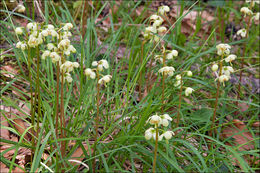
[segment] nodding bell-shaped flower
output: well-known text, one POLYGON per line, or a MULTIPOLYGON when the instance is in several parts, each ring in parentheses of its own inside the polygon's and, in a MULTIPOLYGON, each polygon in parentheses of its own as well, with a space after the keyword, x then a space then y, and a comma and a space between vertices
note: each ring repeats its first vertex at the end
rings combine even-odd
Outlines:
POLYGON ((15 29, 15 33, 18 35, 20 35, 24 32, 23 31, 22 27, 18 27, 15 29))
POLYGON ((211 70, 212 68, 213 73, 214 72, 218 70, 218 65, 217 64, 213 64, 211 70))
POLYGON ((150 128, 146 130, 145 133, 145 138, 146 140, 150 140, 152 137, 155 141, 156 139, 156 130, 154 128, 150 128))
POLYGON ((153 23, 153 27, 156 27, 154 28, 161 26, 163 22, 163 20, 159 19, 155 20, 153 23))
POLYGON ((168 114, 164 114, 160 116, 161 118, 161 123, 160 121, 159 126, 162 124, 163 126, 167 127, 169 125, 169 121, 172 121, 172 119, 168 114))
POLYGON ((230 53, 230 49, 231 49, 230 45, 221 43, 222 44, 219 44, 216 46, 217 50, 217 54, 221 56, 224 55, 229 55, 230 53))
POLYGON ((58 45, 58 48, 61 50, 67 49, 70 44, 70 40, 68 39, 64 39, 63 41, 62 39, 58 45))
POLYGON ((179 80, 177 81, 181 80, 182 77, 180 76, 182 75, 176 75, 175 79, 176 77, 176 80, 179 80))
POLYGON ((240 12, 244 14, 244 17, 248 16, 246 15, 250 16, 254 13, 247 7, 242 7, 240 10, 240 12))
POLYGON ((245 38, 247 33, 245 28, 238 30, 236 34, 242 36, 240 37, 245 38))
POLYGON ((170 140, 172 137, 173 136, 175 135, 173 131, 168 131, 164 132, 161 136, 165 138, 166 140, 170 140))
POLYGON ((187 71, 186 73, 188 77, 192 77, 193 73, 191 71, 187 71))
POLYGON ((185 95, 188 96, 195 90, 190 87, 187 87, 185 91, 185 95))
POLYGON ((56 28, 51 24, 49 24, 46 26, 48 30, 54 30, 56 28))
POLYGON ((154 21, 158 19, 159 19, 160 16, 159 16, 155 14, 153 15, 151 15, 149 19, 152 21, 154 21))
POLYGON ((99 71, 103 71, 103 68, 108 69, 109 68, 109 64, 108 64, 107 60, 99 60, 101 61, 96 62, 98 61, 94 61, 92 62, 92 66, 96 67, 97 65, 97 70, 99 71))
POLYGON ((168 6, 162 6, 158 8, 158 12, 160 15, 164 15, 171 10, 170 9, 168 6))
POLYGON ((96 74, 95 73, 92 69, 88 68, 86 69, 85 70, 85 75, 90 77, 91 79, 95 79, 96 78, 96 74))
POLYGON ((55 52, 51 52, 50 55, 51 59, 52 57, 52 62, 55 63, 61 60, 61 57, 55 52))
POLYGON ((175 71, 174 67, 166 66, 164 67, 162 67, 158 72, 162 74, 168 75, 169 76, 173 76, 173 72, 175 71))
POLYGON ((163 59, 161 55, 155 55, 155 60, 161 62, 159 63, 163 63, 163 59))
POLYGON ((26 9, 25 8, 22 4, 20 4, 17 6, 17 10, 20 14, 21 13, 25 12, 26 9))
POLYGON ((52 43, 48 43, 47 46, 48 51, 49 50, 53 50, 56 51, 57 49, 57 47, 52 43))
POLYGON ((254 3, 258 3, 259 5, 260 1, 258 0, 246 0, 246 3, 250 3, 250 4, 252 7, 256 4, 254 3))
POLYGON ((45 50, 42 55, 42 59, 45 60, 46 58, 46 57, 50 56, 50 52, 51 53, 49 50, 45 50))
POLYGON ((71 83, 73 79, 72 78, 70 74, 71 73, 67 73, 65 74, 65 78, 69 84, 70 83, 71 83))
POLYGON ((47 30, 42 30, 40 34, 41 36, 46 37, 49 35, 47 30))
POLYGON ((176 50, 172 50, 171 52, 166 55, 166 59, 173 59, 173 57, 177 57, 178 55, 178 51, 176 50))
POLYGON ((181 82, 182 81, 178 80, 174 83, 174 87, 180 88, 181 82))
POLYGON ((23 42, 19 42, 21 41, 17 42, 16 47, 16 48, 20 48, 21 50, 25 50, 27 48, 27 44, 23 42))
POLYGON ((234 69, 230 66, 224 66, 223 68, 223 72, 222 73, 227 76, 229 77, 231 73, 234 73, 234 69))
POLYGON ((27 27, 28 30, 33 30, 33 31, 37 29, 37 24, 35 23, 28 23, 26 27, 27 27))
POLYGON ((101 84, 105 84, 106 86, 106 83, 110 82, 112 77, 111 75, 106 75, 104 76, 100 79, 99 79, 98 83, 101 84))
POLYGON ((161 117, 156 114, 157 115, 153 115, 150 117, 149 118, 147 121, 148 122, 152 125, 157 125, 158 126, 161 122, 162 121, 161 117))
POLYGON ((67 31, 68 30, 72 29, 73 27, 74 26, 70 23, 66 23, 63 27, 63 30, 67 31))
POLYGON ((74 68, 78 68, 79 66, 80 65, 76 62, 65 61, 67 62, 64 63, 60 66, 61 72, 65 72, 68 73, 74 70, 74 68))
POLYGON ((163 26, 160 27, 156 30, 160 33, 163 33, 167 31, 167 28, 163 26))
POLYGON ((224 74, 225 75, 222 75, 217 78, 219 81, 219 82, 223 83, 224 86, 224 82, 228 81, 230 78, 230 77, 224 74))
POLYGON ((237 58, 237 56, 233 54, 229 55, 229 56, 225 58, 225 62, 230 63, 237 58))

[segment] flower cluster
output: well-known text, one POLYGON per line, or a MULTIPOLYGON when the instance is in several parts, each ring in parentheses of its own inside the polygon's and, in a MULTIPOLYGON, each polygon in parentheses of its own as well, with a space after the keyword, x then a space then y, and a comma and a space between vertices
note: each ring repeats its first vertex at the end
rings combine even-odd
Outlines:
POLYGON ((228 56, 222 60, 220 61, 223 61, 224 60, 225 62, 230 64, 232 66, 222 66, 221 70, 217 64, 213 64, 211 69, 215 72, 219 69, 221 73, 219 75, 216 80, 219 80, 224 86, 224 82, 228 81, 231 77, 231 73, 234 73, 234 68, 233 70, 232 64, 231 62, 235 60, 237 57, 236 55, 232 54, 230 54, 230 51, 231 47, 227 44, 220 44, 216 46, 217 50, 217 54, 223 57, 226 56, 228 56), (223 54, 219 54, 219 52, 224 52, 224 53, 223 54), (224 51, 223 50, 224 47, 227 49, 224 51), (227 50, 228 48, 228 52, 227 50))
MULTIPOLYGON (((176 75, 175 79, 176 77, 176 83, 175 81, 174 86, 180 88, 181 86, 181 81, 183 76, 186 75, 189 77, 192 77, 193 73, 190 71, 184 71, 184 72, 181 76, 180 74, 176 75)), ((190 87, 186 87, 185 91, 185 95, 188 96, 194 91, 194 89, 190 87)))
MULTIPOLYGON (((260 20, 259 19, 260 14, 259 12, 255 13, 252 10, 256 3, 259 4, 260 4, 260 1, 258 0, 246 0, 246 3, 249 3, 249 7, 242 7, 240 10, 240 11, 244 16, 244 18, 248 16, 250 18, 248 19, 254 21, 255 23, 260 20)), ((241 28, 243 29, 238 30, 236 34, 242 37, 243 38, 245 38, 247 35, 248 30, 245 29, 245 28, 241 28)))
MULTIPOLYGON (((160 127, 161 125, 165 127, 167 127, 168 126, 170 121, 172 121, 172 118, 167 114, 159 115, 155 114, 157 115, 153 115, 146 121, 150 123, 150 124, 155 126, 155 128, 152 127, 146 130, 145 133, 145 139, 148 140, 152 139, 156 140, 156 128, 160 127)), ((174 134, 174 132, 170 131, 165 131, 161 129, 158 129, 163 132, 161 135, 158 132, 158 140, 161 141, 164 137, 167 140, 171 139, 174 134)))
POLYGON ((161 39, 160 38, 158 35, 160 35, 164 34, 167 30, 167 28, 163 26, 162 25, 164 21, 164 19, 160 16, 165 16, 168 11, 169 13, 170 9, 168 6, 162 6, 158 8, 158 12, 155 14, 151 15, 149 19, 150 21, 150 26, 146 27, 143 35, 145 39, 150 40, 157 42, 161 39))
POLYGON ((28 48, 34 48, 38 47, 39 48, 42 44, 41 48, 42 47, 47 49, 43 50, 41 56, 44 61, 47 57, 50 57, 53 63, 57 63, 57 61, 59 66, 60 64, 60 70, 63 75, 64 79, 68 82, 72 82, 72 78, 70 74, 74 69, 79 67, 79 63, 75 62, 66 61, 66 56, 68 56, 72 53, 76 53, 76 50, 69 40, 69 37, 72 36, 71 32, 68 30, 73 28, 73 25, 70 23, 66 23, 63 27, 59 28, 55 28, 53 25, 49 24, 44 26, 40 26, 40 24, 36 23, 32 22, 34 23, 28 23, 26 27, 26 29, 21 27, 17 27, 14 32, 18 35, 21 35, 26 32, 28 32, 25 34, 29 36, 23 41, 19 41, 16 45, 16 47, 21 49, 24 50, 28 48), (52 38, 48 40, 53 40, 53 43, 49 42, 44 43, 47 37, 48 37, 52 38))
POLYGON ((98 78, 98 83, 102 85, 103 83, 106 86, 107 83, 111 81, 112 77, 111 75, 103 75, 99 73, 101 72, 105 69, 108 69, 109 68, 109 64, 108 64, 107 60, 101 59, 103 60, 98 61, 94 61, 92 62, 92 66, 94 67, 93 69, 89 68, 85 69, 85 74, 86 76, 92 78, 90 79, 95 79, 97 75, 95 74, 97 73, 103 77, 99 79, 98 78))

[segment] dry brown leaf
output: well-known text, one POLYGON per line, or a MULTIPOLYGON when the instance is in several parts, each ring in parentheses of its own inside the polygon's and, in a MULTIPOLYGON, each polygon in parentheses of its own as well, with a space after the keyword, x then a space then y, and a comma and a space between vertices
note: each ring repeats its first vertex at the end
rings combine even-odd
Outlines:
POLYGON ((249 106, 247 103, 240 103, 239 102, 238 107, 242 113, 243 112, 244 112, 248 110, 249 106))
MULTIPOLYGON (((237 146, 242 145, 242 146, 237 149, 241 150, 249 150, 254 148, 254 146, 251 141, 250 143, 249 141, 253 140, 253 138, 251 134, 248 130, 246 126, 242 121, 235 119, 233 121, 233 125, 229 125, 226 127, 224 129, 221 135, 223 138, 227 138, 232 136, 234 144, 233 145, 237 146), (243 145, 244 143, 246 145, 243 145)), ((232 146, 230 143, 227 143, 227 145, 231 145, 232 146)))
MULTIPOLYGON (((75 151, 71 156, 70 159, 73 159, 81 161, 85 158, 81 156, 84 154, 84 153, 81 147, 78 147, 75 151)), ((85 144, 83 144, 84 147, 88 154, 89 154, 89 150, 87 145, 85 144)), ((72 162, 71 164, 73 165, 77 165, 79 163, 72 162)), ((91 150, 91 154, 93 152, 92 148, 91 150)))

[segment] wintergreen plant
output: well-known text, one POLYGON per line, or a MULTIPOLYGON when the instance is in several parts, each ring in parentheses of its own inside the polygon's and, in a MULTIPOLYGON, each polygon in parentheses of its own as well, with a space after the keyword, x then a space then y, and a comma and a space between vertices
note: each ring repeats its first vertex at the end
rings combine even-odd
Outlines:
POLYGON ((218 100, 220 91, 220 85, 222 82, 223 86, 225 86, 225 82, 229 81, 231 77, 231 74, 234 73, 234 69, 233 69, 232 65, 232 61, 234 61, 237 57, 236 55, 232 54, 230 54, 231 47, 230 45, 221 43, 216 46, 217 52, 217 54, 220 58, 221 59, 217 62, 219 63, 213 63, 212 68, 211 66, 212 71, 216 74, 217 87, 217 91, 215 99, 215 104, 214 111, 212 119, 211 129, 209 135, 212 136, 212 132, 215 125, 216 113, 217 108, 218 104, 218 100), (223 66, 224 61, 225 62, 232 66, 230 66, 223 66), (218 70, 218 74, 217 72, 218 70))
MULTIPOLYGON (((21 49, 23 51, 28 50, 28 61, 29 77, 31 88, 33 85, 31 73, 31 52, 34 48, 36 50, 37 58, 37 64, 36 91, 36 95, 34 99, 35 101, 37 95, 37 103, 38 107, 37 114, 37 122, 36 137, 38 137, 39 125, 40 118, 41 114, 41 102, 39 81, 40 61, 40 53, 43 60, 49 57, 51 58, 53 64, 55 64, 57 73, 56 78, 57 85, 56 88, 55 113, 56 125, 56 137, 59 137, 58 129, 60 128, 60 138, 62 138, 66 135, 64 130, 65 126, 64 103, 64 96, 63 92, 65 82, 71 83, 73 79, 70 73, 74 71, 74 69, 79 67, 79 63, 75 62, 66 61, 66 57, 72 53, 76 53, 76 49, 70 43, 69 37, 73 36, 69 30, 73 28, 73 24, 69 23, 64 24, 61 28, 55 28, 52 24, 40 26, 42 25, 34 22, 27 24, 26 29, 18 26, 15 30, 15 33, 21 37, 24 33, 26 35, 24 40, 17 43, 16 47, 21 49), (61 98, 59 102, 59 90, 60 92, 61 98), (60 119, 59 116, 59 111, 60 113, 60 119), (51 42, 46 40, 51 40, 51 42)), ((34 120, 35 122, 34 114, 35 110, 34 110, 36 102, 33 102, 32 87, 31 89, 31 107, 32 125, 34 128, 34 120)), ((61 152, 63 158, 65 155, 65 140, 61 144, 61 152)), ((34 147, 34 137, 32 141, 34 147)))
POLYGON ((165 131, 164 129, 160 128, 161 124, 163 127, 168 127, 170 121, 172 121, 172 118, 167 114, 159 115, 155 114, 157 115, 152 115, 152 116, 148 118, 147 123, 149 123, 154 126, 146 130, 144 135, 146 140, 148 140, 152 139, 155 141, 154 154, 153 164, 153 168, 152 172, 155 173, 156 171, 157 150, 158 148, 158 141, 162 141, 163 137, 164 139, 165 137, 167 144, 169 139, 170 140, 174 134, 174 132, 172 131, 165 131), (161 136, 159 132, 160 131, 162 132, 161 136))
POLYGON ((92 79, 97 79, 96 87, 97 91, 96 98, 96 107, 95 126, 95 132, 94 139, 93 156, 94 156, 92 168, 94 169, 91 171, 95 172, 95 167, 96 163, 95 159, 96 151, 97 139, 99 122, 99 118, 100 100, 100 86, 102 85, 106 86, 106 84, 110 82, 112 78, 112 76, 110 75, 102 75, 102 73, 101 72, 105 70, 103 69, 108 69, 109 67, 108 61, 103 59, 99 61, 94 61, 93 60, 92 65, 94 68, 89 68, 85 69, 85 74, 86 76, 91 78, 92 79))
MULTIPOLYGON (((246 27, 239 30, 235 33, 243 38, 248 39, 249 35, 249 34, 251 23, 259 21, 260 12, 255 13, 254 14, 253 9, 255 5, 256 4, 260 4, 260 1, 258 0, 246 0, 246 2, 249 6, 248 7, 246 6, 241 8, 240 11, 242 13, 243 17, 243 21, 246 21, 247 18, 246 27)), ((237 99, 240 99, 241 86, 242 80, 242 73, 244 66, 244 58, 246 55, 246 48, 247 42, 244 42, 243 48, 242 59, 240 69, 241 69, 240 72, 239 79, 238 90, 237 99)), ((238 101, 237 104, 238 106, 238 101)))

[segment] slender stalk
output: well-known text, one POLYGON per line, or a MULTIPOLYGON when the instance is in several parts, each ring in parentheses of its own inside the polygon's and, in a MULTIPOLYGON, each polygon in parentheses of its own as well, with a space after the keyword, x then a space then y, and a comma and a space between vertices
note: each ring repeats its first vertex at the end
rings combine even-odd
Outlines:
POLYGON ((33 128, 32 129, 32 145, 33 147, 31 151, 31 161, 32 161, 34 153, 35 141, 35 130, 34 126, 35 122, 35 117, 34 104, 33 89, 32 85, 34 84, 32 82, 31 67, 32 62, 31 57, 31 50, 32 49, 28 48, 28 67, 29 75, 28 73, 29 78, 30 88, 30 97, 31 95, 30 100, 31 98, 30 102, 31 106, 30 112, 31 118, 31 123, 33 128))
MULTIPOLYGON (((64 113, 65 115, 64 110, 64 81, 65 83, 64 78, 64 72, 61 72, 61 97, 60 112, 60 119, 61 135, 61 139, 65 137, 65 129, 64 131, 65 125, 65 117, 64 113)), ((61 154, 64 159, 65 153, 65 141, 61 141, 61 154)), ((63 58, 63 54, 61 57, 62 63, 64 63, 63 60, 64 62, 63 58)))
POLYGON ((147 80, 146 85, 147 92, 149 92, 152 87, 150 84, 152 75, 152 66, 153 60, 151 57, 150 62, 148 68, 148 76, 146 82, 147 80))
POLYGON ((38 137, 39 131, 39 124, 41 113, 41 108, 40 93, 40 79, 39 75, 40 67, 40 61, 39 46, 36 47, 37 61, 37 77, 36 81, 37 97, 37 104, 38 108, 37 113, 37 122, 36 137, 38 137))
MULTIPOLYGON (((164 106, 164 101, 165 97, 164 99, 165 95, 164 97, 165 87, 165 75, 163 72, 162 79, 162 92, 161 103, 162 101, 161 111, 163 114, 164 106)), ((167 66, 166 65, 166 52, 164 52, 163 57, 163 67, 167 66)))
POLYGON ((179 126, 180 117, 181 103, 182 98, 183 84, 183 78, 182 80, 183 75, 181 72, 180 76, 181 74, 181 85, 180 83, 181 87, 180 85, 179 99, 178 109, 177 116, 176 128, 180 127, 179 126))
MULTIPOLYGON (((241 61, 240 71, 239 78, 239 83, 238 87, 237 100, 241 99, 240 98, 241 87, 242 79, 242 73, 244 66, 244 59, 246 52, 246 50, 247 42, 244 42, 243 49, 243 57, 241 61)), ((249 34, 249 30, 251 18, 251 16, 249 16, 249 19, 247 23, 246 33, 246 37, 244 38, 248 39, 249 34)), ((236 103, 237 107, 238 105, 238 100, 236 103)))
MULTIPOLYGON (((217 108, 218 104, 219 93, 220 89, 220 82, 218 79, 217 82, 218 80, 217 85, 217 90, 215 102, 214 111, 212 119, 211 130, 210 128, 209 136, 212 136, 213 132, 213 129, 215 125, 216 113, 217 108)), ((222 73, 223 59, 224 55, 222 55, 221 58, 220 65, 220 69, 218 75, 219 77, 222 73)))
POLYGON ((153 164, 153 168, 152 172, 155 173, 156 169, 156 162, 157 156, 158 142, 159 134, 158 130, 158 126, 157 125, 155 126, 156 132, 156 138, 155 142, 154 155, 153 164))
POLYGON ((55 128, 56 137, 58 137, 58 126, 59 122, 58 121, 59 105, 59 91, 60 75, 60 65, 58 60, 57 65, 57 72, 56 77, 57 75, 56 84, 56 94, 55 107, 56 105, 55 112, 55 117, 56 121, 55 128))
MULTIPOLYGON (((142 99, 142 68, 140 72, 139 83, 139 98, 141 102, 142 99)), ((142 65, 143 64, 143 60, 144 48, 145 41, 143 41, 141 45, 141 55, 140 64, 142 65)))
POLYGON ((93 157, 94 157, 92 166, 93 168, 92 167, 93 171, 91 172, 95 173, 96 162, 95 159, 96 152, 97 138, 98 131, 99 115, 99 108, 100 92, 100 86, 98 82, 99 80, 99 72, 98 70, 96 71, 97 77, 97 101, 96 106, 97 104, 97 110, 95 120, 95 131, 94 142, 93 153, 93 157))

